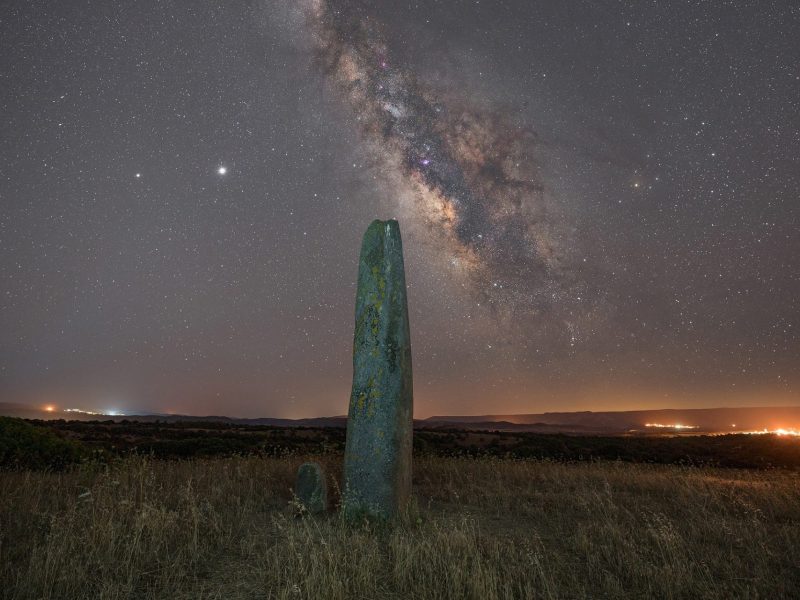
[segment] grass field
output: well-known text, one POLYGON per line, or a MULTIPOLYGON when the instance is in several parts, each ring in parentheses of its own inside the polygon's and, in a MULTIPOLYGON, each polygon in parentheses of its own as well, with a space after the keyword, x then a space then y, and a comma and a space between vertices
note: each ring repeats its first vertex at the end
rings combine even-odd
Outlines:
MULTIPOLYGON (((88 466, 60 473, 0 472, 0 588, 3 598, 459 598, 788 598, 800 595, 800 474, 787 471, 756 471, 615 463, 563 463, 488 459, 424 458, 415 460, 415 504, 400 522, 390 525, 343 523, 335 512, 323 518, 296 518, 292 503, 293 477, 302 459, 245 457, 160 461, 133 457, 108 466, 88 466)), ((318 457, 328 469, 334 499, 341 467, 336 456, 318 457)))

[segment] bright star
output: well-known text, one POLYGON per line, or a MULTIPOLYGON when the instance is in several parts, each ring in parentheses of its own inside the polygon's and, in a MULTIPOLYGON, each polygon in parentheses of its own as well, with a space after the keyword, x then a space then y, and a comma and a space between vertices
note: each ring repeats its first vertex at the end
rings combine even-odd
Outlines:
POLYGON ((135 176, 137 178, 141 178, 141 173, 136 173, 135 176))
POLYGON ((227 168, 224 166, 220 166, 217 171, 219 175, 225 175, 227 172, 227 168))

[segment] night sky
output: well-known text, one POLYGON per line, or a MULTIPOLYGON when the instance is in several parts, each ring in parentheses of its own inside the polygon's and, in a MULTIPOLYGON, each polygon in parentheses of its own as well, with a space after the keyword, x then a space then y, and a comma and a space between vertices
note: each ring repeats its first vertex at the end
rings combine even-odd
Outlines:
POLYGON ((800 402, 800 11, 797 2, 450 0, 446 1, 262 0, 258 2, 142 1, 31 2, 3 2, 0 18, 0 400, 104 410, 296 417, 345 414, 349 397, 355 284, 361 234, 373 219, 398 218, 404 240, 413 349, 416 415, 790 404, 800 402))

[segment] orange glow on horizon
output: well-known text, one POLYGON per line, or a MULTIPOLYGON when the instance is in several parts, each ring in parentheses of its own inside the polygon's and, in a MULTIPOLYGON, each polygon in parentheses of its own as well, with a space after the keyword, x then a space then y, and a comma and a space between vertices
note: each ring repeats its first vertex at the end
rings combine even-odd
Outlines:
POLYGON ((46 405, 45 407, 44 405, 44 410, 47 412, 54 412, 56 408, 54 405, 46 405))
POLYGON ((670 424, 650 423, 646 423, 644 427, 653 428, 657 428, 680 429, 698 429, 699 426, 688 425, 678 424, 670 424))
POLYGON ((777 435, 783 437, 789 436, 796 437, 800 437, 800 430, 792 428, 778 428, 773 430, 769 430, 765 428, 766 429, 761 430, 740 432, 745 434, 752 435, 759 435, 770 434, 777 435))

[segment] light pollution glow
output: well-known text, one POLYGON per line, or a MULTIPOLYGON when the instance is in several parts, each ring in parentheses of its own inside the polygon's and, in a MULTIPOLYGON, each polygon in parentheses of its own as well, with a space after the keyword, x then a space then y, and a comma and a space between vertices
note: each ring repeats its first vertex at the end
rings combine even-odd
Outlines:
MULTIPOLYGON (((92 411, 75 408, 65 408, 60 412, 69 413, 74 413, 86 415, 111 416, 116 416, 118 413, 115 411, 102 412, 96 411, 92 411)), ((54 404, 49 404, 42 407, 45 412, 53 413, 59 410, 54 404)))
POLYGON ((772 430, 765 429, 761 430, 751 431, 738 432, 750 435, 759 435, 770 434, 784 437, 785 436, 791 436, 800 437, 800 430, 792 428, 780 428, 772 430))
MULTIPOLYGON (((775 435, 784 437, 787 436, 793 436, 800 437, 800 430, 793 428, 782 428, 770 429, 764 428, 760 430, 729 432, 750 435, 775 435)), ((676 424, 646 423, 644 427, 653 428, 665 429, 684 430, 697 430, 700 426, 676 424)), ((737 427, 733 423, 731 427, 737 427)))

